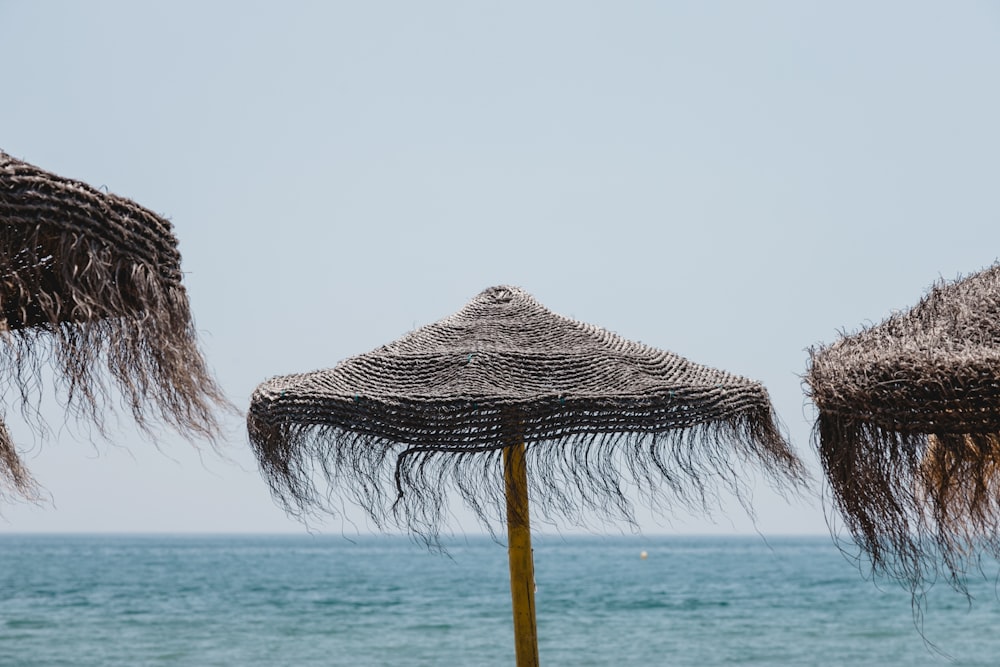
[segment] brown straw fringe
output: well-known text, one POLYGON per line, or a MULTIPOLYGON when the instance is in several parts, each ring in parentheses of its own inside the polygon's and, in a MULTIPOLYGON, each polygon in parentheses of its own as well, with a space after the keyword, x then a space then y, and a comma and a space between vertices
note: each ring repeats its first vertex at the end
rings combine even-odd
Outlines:
POLYGON ((977 567, 980 554, 1000 555, 1000 446, 1000 264, 964 279, 936 284, 911 311, 894 314, 882 323, 841 339, 827 347, 812 350, 806 381, 819 413, 814 437, 835 505, 852 537, 869 556, 875 572, 907 581, 918 596, 940 576, 962 591, 964 574, 977 567))
POLYGON ((716 482, 742 496, 745 464, 760 465, 775 484, 802 485, 807 472, 779 431, 766 389, 756 382, 690 362, 674 354, 630 341, 603 329, 554 314, 517 287, 496 287, 485 290, 457 313, 366 354, 347 359, 331 370, 273 378, 259 385, 252 398, 248 418, 249 438, 274 495, 293 514, 319 509, 335 513, 344 498, 363 507, 379 527, 399 526, 434 542, 446 520, 448 491, 455 491, 487 527, 504 516, 504 480, 501 470, 502 449, 519 438, 526 442, 531 502, 543 517, 585 523, 589 517, 633 519, 632 508, 623 490, 631 483, 657 507, 672 504, 706 510, 714 499, 716 482), (316 478, 327 480, 329 492, 320 491, 316 478))
MULTIPOLYGON (((184 435, 215 440, 220 429, 213 410, 218 407, 232 409, 208 369, 199 350, 185 290, 181 282, 180 257, 170 223, 132 201, 50 173, 0 152, 0 329, 6 349, 0 356, 0 379, 7 384, 3 395, 8 404, 16 394, 21 400, 22 412, 43 429, 44 421, 38 414, 42 369, 51 365, 69 415, 90 422, 104 435, 105 417, 113 411, 112 391, 117 389, 138 425, 149 434, 155 421, 163 422, 184 435)), ((17 489, 27 476, 7 438, 0 461, 3 475, 17 489)))

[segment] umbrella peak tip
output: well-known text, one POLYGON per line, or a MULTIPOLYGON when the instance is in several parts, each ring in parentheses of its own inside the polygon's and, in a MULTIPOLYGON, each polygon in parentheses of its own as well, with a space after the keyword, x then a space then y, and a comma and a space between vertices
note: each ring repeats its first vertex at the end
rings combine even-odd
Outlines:
POLYGON ((508 285, 498 285, 486 289, 480 294, 480 298, 502 303, 509 302, 520 296, 527 296, 527 293, 520 287, 508 285))

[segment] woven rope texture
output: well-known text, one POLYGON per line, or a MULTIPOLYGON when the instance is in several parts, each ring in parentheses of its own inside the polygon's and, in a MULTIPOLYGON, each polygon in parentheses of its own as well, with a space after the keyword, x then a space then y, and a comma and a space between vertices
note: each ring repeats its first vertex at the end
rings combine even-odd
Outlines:
MULTIPOLYGON (((43 431, 46 421, 38 414, 43 368, 51 367, 68 413, 91 424, 104 434, 105 415, 113 411, 112 388, 122 395, 136 422, 149 433, 152 420, 164 422, 183 434, 213 439, 219 431, 213 408, 228 405, 198 350, 185 289, 181 283, 180 258, 170 222, 127 199, 102 192, 84 183, 57 176, 0 152, 0 329, 6 349, 0 355, 0 380, 6 405, 19 398, 21 411, 43 431)), ((0 472, 16 490, 28 490, 10 438, 0 440, 0 472)))
POLYGON ((868 552, 876 571, 908 581, 916 593, 922 593, 927 585, 943 575, 961 590, 964 574, 975 567, 982 549, 1000 557, 1000 479, 997 475, 1000 447, 1000 264, 968 277, 934 285, 916 306, 826 347, 812 350, 806 381, 818 411, 815 440, 835 504, 854 540, 868 552))
POLYGON ((501 449, 520 439, 527 443, 531 502, 548 518, 562 517, 581 522, 589 515, 632 519, 632 510, 621 489, 631 482, 655 502, 666 499, 702 509, 714 493, 713 480, 739 492, 744 463, 758 464, 776 483, 804 481, 804 469, 779 432, 767 392, 759 383, 690 362, 674 354, 628 340, 603 329, 554 314, 517 287, 495 287, 484 291, 457 313, 369 353, 347 359, 331 370, 273 378, 261 384, 253 395, 248 416, 249 436, 264 474, 277 498, 293 513, 318 508, 337 512, 336 501, 346 498, 364 507, 378 526, 396 525, 433 539, 443 525, 447 489, 455 489, 486 525, 503 517, 504 491, 500 465, 501 449), (315 478, 324 476, 333 495, 321 492, 315 478))

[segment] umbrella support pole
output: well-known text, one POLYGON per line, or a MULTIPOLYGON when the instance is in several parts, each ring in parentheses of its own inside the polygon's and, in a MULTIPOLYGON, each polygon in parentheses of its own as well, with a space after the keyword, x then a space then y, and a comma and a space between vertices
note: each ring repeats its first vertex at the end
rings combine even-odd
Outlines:
POLYGON ((525 458, 525 444, 521 442, 503 449, 503 457, 507 512, 508 545, 516 659, 516 667, 535 667, 539 666, 534 591, 534 572, 529 520, 527 472, 525 458))

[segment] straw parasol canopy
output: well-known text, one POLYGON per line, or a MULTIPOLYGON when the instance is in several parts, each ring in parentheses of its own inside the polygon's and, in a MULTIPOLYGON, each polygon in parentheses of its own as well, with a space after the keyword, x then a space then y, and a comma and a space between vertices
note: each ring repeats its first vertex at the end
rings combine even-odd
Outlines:
POLYGON ((502 452, 515 438, 527 443, 531 500, 547 518, 584 519, 579 510, 630 520, 632 510, 622 491, 626 476, 654 499, 666 494, 687 505, 703 506, 713 478, 738 492, 745 462, 756 464, 776 481, 802 482, 805 470, 778 430, 768 394, 761 384, 687 361, 680 356, 625 339, 607 330, 554 314, 520 288, 503 286, 485 290, 458 312, 366 354, 347 359, 332 369, 268 379, 253 392, 248 418, 249 437, 273 493, 290 511, 329 508, 328 495, 316 486, 316 473, 326 478, 336 493, 363 506, 381 528, 392 524, 433 539, 445 518, 445 490, 454 488, 486 525, 503 514, 505 489, 496 473, 502 452))
POLYGON ((489 528, 506 514, 517 665, 538 665, 528 498, 545 518, 583 521, 586 514, 633 519, 625 490, 630 482, 655 503, 668 498, 703 509, 716 481, 740 494, 742 469, 748 463, 761 467, 778 485, 803 483, 806 470, 780 434, 766 390, 759 384, 623 338, 601 328, 556 315, 519 288, 502 286, 485 290, 458 312, 371 352, 345 360, 331 370, 273 378, 261 384, 253 394, 248 415, 249 438, 274 495, 293 513, 316 508, 337 511, 335 497, 361 505, 379 527, 400 526, 434 543, 445 520, 447 490, 454 490, 489 528), (329 494, 317 488, 317 476, 330 483, 329 494))
POLYGON ((826 347, 812 350, 806 381, 819 413, 814 433, 834 502, 852 536, 870 557, 875 571, 909 581, 916 592, 942 574, 961 589, 963 576, 982 553, 1000 554, 1000 340, 1000 264, 965 278, 934 285, 916 306, 826 347))
MULTIPOLYGON (((169 222, 130 200, 98 190, 86 184, 49 173, 0 151, 0 335, 7 350, 0 354, 0 378, 6 403, 20 397, 21 409, 43 426, 37 407, 41 396, 42 370, 51 366, 68 414, 87 421, 104 434, 105 415, 113 412, 112 389, 116 390, 138 424, 149 433, 152 421, 161 421, 185 435, 214 439, 219 429, 213 408, 229 405, 209 371, 198 348, 181 271, 176 239, 169 222)), ((0 474, 13 490, 25 495, 31 490, 31 481, 4 427, 0 433, 0 474)))

